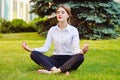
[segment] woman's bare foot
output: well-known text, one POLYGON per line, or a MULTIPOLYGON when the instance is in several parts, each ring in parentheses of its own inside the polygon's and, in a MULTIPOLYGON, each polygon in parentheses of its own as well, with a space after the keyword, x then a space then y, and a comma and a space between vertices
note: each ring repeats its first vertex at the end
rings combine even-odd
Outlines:
POLYGON ((55 73, 60 73, 61 71, 61 69, 60 68, 52 67, 50 71, 46 70, 47 69, 43 69, 36 71, 39 73, 44 73, 48 74, 55 73))
POLYGON ((70 74, 70 72, 68 70, 66 73, 65 71, 65 76, 71 75, 70 74))
POLYGON ((51 74, 52 72, 53 71, 49 71, 47 70, 44 69, 36 71, 40 74, 42 73, 51 74))
POLYGON ((49 71, 45 69, 39 70, 36 72, 40 73, 44 73, 48 74, 55 73, 60 73, 61 71, 59 68, 54 70, 49 71))
POLYGON ((52 73, 60 73, 61 71, 59 67, 58 69, 52 70, 52 73))

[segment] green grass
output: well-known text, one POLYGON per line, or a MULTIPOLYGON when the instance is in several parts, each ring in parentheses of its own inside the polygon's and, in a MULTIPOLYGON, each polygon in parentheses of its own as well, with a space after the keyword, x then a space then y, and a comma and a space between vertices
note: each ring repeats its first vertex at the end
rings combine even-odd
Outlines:
MULTIPOLYGON (((86 42, 88 42, 90 47, 88 52, 85 56, 85 59, 83 64, 79 67, 77 71, 75 71, 71 72, 69 76, 65 76, 63 73, 59 74, 39 74, 36 72, 40 67, 31 60, 29 56, 30 53, 22 49, 21 45, 22 41, 26 41, 31 48, 38 47, 42 46, 44 44, 45 40, 45 38, 44 37, 40 37, 37 33, 16 33, 14 34, 2 34, 0 40, 0 80, 120 80, 120 43, 120 39, 108 40, 100 40, 96 41, 88 40, 81 40, 81 46, 86 42)), ((52 46, 49 51, 46 55, 51 55, 53 50, 53 46, 52 46)))

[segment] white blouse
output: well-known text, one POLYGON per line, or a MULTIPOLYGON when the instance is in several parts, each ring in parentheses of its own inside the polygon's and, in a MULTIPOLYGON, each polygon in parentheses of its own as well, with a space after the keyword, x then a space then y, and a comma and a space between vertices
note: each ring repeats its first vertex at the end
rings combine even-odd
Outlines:
POLYGON ((67 25, 67 26, 65 30, 61 30, 58 26, 58 25, 51 27, 49 31, 48 32, 46 40, 44 46, 39 48, 35 48, 34 51, 38 51, 44 53, 42 52, 47 52, 49 49, 53 41, 55 49, 54 50, 53 55, 73 55, 79 53, 80 53, 81 50, 79 44, 79 40, 80 42, 77 28, 74 27, 68 24, 67 25))

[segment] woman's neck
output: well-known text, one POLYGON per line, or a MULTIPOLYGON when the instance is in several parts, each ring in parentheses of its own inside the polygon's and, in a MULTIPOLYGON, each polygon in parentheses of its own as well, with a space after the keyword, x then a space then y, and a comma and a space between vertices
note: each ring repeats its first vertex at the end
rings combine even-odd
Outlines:
POLYGON ((67 26, 68 23, 66 22, 59 22, 58 25, 61 30, 64 30, 67 26))

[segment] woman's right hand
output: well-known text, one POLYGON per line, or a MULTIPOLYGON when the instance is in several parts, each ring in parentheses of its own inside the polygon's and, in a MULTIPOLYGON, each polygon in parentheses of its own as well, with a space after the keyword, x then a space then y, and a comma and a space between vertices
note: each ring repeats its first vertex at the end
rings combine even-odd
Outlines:
POLYGON ((26 42, 22 42, 22 46, 25 50, 30 52, 34 50, 30 49, 26 42))

